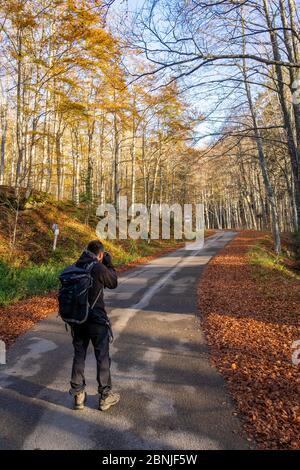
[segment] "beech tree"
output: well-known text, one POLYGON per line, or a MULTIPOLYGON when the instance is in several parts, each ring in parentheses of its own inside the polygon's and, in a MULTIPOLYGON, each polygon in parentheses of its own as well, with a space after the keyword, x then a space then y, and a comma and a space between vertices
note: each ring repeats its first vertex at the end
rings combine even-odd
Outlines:
POLYGON ((168 0, 149 1, 134 20, 135 28, 131 33, 124 19, 120 29, 114 29, 108 15, 111 3, 90 0, 16 1, 0 1, 1 52, 0 57, 0 184, 13 187, 17 195, 24 188, 28 195, 34 190, 50 193, 57 199, 70 198, 77 205, 84 204, 87 208, 87 219, 99 202, 113 202, 118 210, 120 196, 126 195, 132 205, 143 201, 149 209, 152 204, 204 202, 207 227, 268 229, 273 231, 276 252, 280 252, 280 232, 300 230, 300 178, 299 173, 300 105, 294 95, 299 79, 299 20, 296 0, 256 0, 249 2, 237 2, 233 0, 196 1, 168 0))
MULTIPOLYGON (((214 149, 218 140, 223 141, 229 135, 239 135, 236 144, 238 153, 244 149, 243 140, 251 138, 256 145, 266 193, 269 199, 276 252, 280 250, 279 227, 275 186, 271 176, 273 169, 266 153, 271 129, 277 129, 276 134, 272 136, 273 150, 276 154, 284 149, 285 159, 285 172, 282 176, 294 230, 300 230, 299 166, 299 101, 292 98, 298 83, 300 70, 299 56, 300 36, 299 19, 296 0, 261 0, 246 2, 237 2, 233 0, 200 2, 201 1, 162 0, 154 2, 150 0, 140 13, 138 27, 133 37, 133 42, 139 46, 149 60, 153 63, 154 69, 150 73, 166 77, 170 82, 174 80, 182 82, 187 90, 198 91, 200 97, 211 103, 211 107, 206 114, 206 122, 211 122, 214 129, 210 137, 215 140, 211 148, 214 149), (275 118, 263 123, 259 112, 262 108, 257 106, 259 98, 265 92, 278 112, 275 118), (245 116, 245 98, 248 105, 248 115, 251 119, 251 126, 245 116), (218 118, 218 109, 226 108, 226 114, 218 118), (157 18, 164 19, 157 23, 157 18)), ((240 159, 247 159, 247 155, 241 155, 240 159)), ((248 193, 252 193, 253 188, 248 188, 248 193)), ((277 165, 273 159, 272 164, 277 165)))
MULTIPOLYGON (((172 165, 172 161, 181 158, 188 148, 186 138, 194 126, 194 118, 187 115, 187 105, 180 96, 180 87, 175 83, 158 92, 149 92, 151 87, 156 88, 155 79, 146 78, 132 85, 123 61, 127 45, 121 37, 114 36, 106 24, 107 7, 100 2, 88 1, 57 0, 53 2, 38 0, 31 2, 21 0, 17 2, 1 2, 0 9, 2 30, 1 79, 2 94, 1 101, 1 151, 0 172, 1 184, 13 186, 17 194, 20 188, 26 188, 28 195, 34 189, 53 194, 58 200, 71 197, 75 204, 86 203, 91 211, 94 204, 105 201, 114 203, 118 206, 120 195, 127 195, 132 203, 145 201, 148 206, 158 201, 162 203, 164 194, 171 193, 170 187, 183 184, 174 172, 171 179, 168 174, 172 165)), ((142 60, 135 59, 137 68, 144 67, 142 60)))

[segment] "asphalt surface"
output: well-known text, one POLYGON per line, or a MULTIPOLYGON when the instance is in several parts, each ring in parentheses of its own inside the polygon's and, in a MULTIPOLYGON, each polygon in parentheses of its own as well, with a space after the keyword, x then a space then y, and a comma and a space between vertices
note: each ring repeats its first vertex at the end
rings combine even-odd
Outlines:
POLYGON ((121 393, 121 402, 106 412, 97 411, 96 367, 91 346, 87 357, 86 370, 88 401, 84 411, 72 411, 72 399, 68 394, 72 355, 71 339, 60 319, 53 315, 41 322, 32 330, 18 339, 14 346, 9 349, 7 366, 0 366, 0 449, 162 449, 245 449, 247 445, 221 377, 209 363, 207 346, 199 324, 196 294, 197 284, 204 266, 235 234, 228 232, 220 232, 207 240, 203 249, 199 251, 180 250, 154 260, 148 264, 120 276, 119 288, 105 292, 115 337, 111 350, 113 383, 115 389, 121 393))

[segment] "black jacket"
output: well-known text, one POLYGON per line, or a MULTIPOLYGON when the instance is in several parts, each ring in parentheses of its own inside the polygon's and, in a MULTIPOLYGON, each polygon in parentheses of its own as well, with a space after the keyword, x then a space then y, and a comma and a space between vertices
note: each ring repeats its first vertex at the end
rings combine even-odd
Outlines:
POLYGON ((102 324, 106 322, 107 318, 107 313, 105 309, 104 296, 104 288, 114 289, 118 286, 117 274, 112 264, 110 256, 105 256, 104 262, 99 262, 91 251, 85 250, 76 263, 76 267, 85 267, 92 262, 96 260, 96 264, 93 267, 91 273, 94 281, 89 293, 89 302, 92 306, 98 295, 98 298, 93 309, 90 311, 88 319, 89 321, 102 324))

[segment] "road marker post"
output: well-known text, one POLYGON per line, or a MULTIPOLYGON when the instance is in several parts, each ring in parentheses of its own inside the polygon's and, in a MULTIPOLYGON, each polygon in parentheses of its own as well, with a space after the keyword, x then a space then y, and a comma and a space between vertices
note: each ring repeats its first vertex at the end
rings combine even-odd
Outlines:
POLYGON ((59 229, 58 224, 55 223, 52 225, 52 229, 54 233, 53 250, 54 252, 56 249, 58 236, 59 234, 59 229))

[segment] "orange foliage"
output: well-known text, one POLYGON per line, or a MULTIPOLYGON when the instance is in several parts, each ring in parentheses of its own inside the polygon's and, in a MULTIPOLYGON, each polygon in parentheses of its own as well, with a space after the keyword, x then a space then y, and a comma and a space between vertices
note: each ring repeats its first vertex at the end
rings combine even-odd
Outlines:
POLYGON ((202 317, 202 324, 211 347, 212 360, 226 380, 250 439, 255 440, 259 448, 272 449, 300 449, 300 409, 299 405, 300 389, 299 367, 292 364, 292 342, 300 337, 299 317, 300 307, 299 281, 294 278, 285 280, 280 272, 271 272, 267 282, 267 287, 260 283, 255 275, 255 267, 250 264, 247 254, 249 247, 260 239, 268 240, 263 234, 252 232, 243 232, 207 265, 199 287, 199 306, 202 317))

